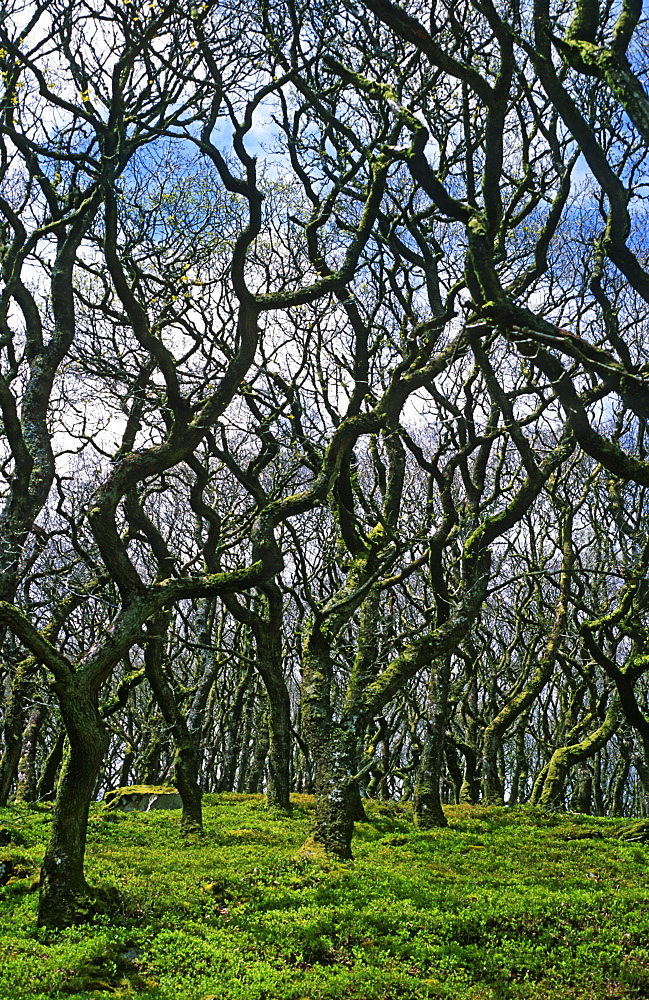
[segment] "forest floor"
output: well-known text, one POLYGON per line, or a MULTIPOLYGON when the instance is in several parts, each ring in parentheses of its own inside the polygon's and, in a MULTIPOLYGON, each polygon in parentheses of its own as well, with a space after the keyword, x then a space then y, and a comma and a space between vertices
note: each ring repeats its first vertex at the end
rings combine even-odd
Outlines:
POLYGON ((93 1000, 134 997, 146 1000, 529 1000, 593 1000, 649 997, 649 845, 619 841, 614 834, 629 822, 516 808, 448 807, 449 828, 424 833, 414 830, 408 809, 389 803, 368 803, 368 822, 356 825, 353 863, 331 865, 294 857, 308 831, 313 803, 308 796, 295 796, 291 819, 268 812, 260 795, 205 796, 205 839, 182 842, 179 836, 179 812, 115 813, 93 805, 87 856, 88 881, 118 888, 112 911, 83 926, 56 932, 36 928, 37 894, 32 888, 48 832, 49 806, 0 809, 0 872, 11 857, 15 876, 0 891, 0 1000, 93 1000))

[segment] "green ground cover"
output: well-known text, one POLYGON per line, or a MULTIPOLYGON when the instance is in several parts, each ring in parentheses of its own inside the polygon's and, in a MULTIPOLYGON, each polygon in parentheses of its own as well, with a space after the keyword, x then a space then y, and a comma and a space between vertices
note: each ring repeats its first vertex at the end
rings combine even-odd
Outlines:
POLYGON ((37 893, 29 890, 47 838, 50 809, 22 807, 0 810, 0 840, 0 860, 10 858, 18 876, 0 890, 0 1000, 94 1000, 137 996, 149 1000, 397 1000, 587 1000, 649 997, 649 846, 620 841, 613 836, 621 822, 516 809, 449 807, 450 828, 425 833, 414 831, 407 810, 390 804, 369 803, 367 823, 357 825, 353 863, 331 865, 294 856, 308 832, 312 802, 297 795, 291 819, 268 813, 260 796, 206 796, 204 840, 181 842, 178 813, 114 814, 93 806, 88 849, 88 880, 118 888, 110 911, 86 925, 57 933, 36 928, 37 893))

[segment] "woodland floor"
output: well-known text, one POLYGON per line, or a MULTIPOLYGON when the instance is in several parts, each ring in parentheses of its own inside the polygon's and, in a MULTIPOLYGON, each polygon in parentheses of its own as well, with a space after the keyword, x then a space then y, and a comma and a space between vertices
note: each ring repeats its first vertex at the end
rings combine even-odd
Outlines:
POLYGON ((520 809, 449 807, 449 828, 425 833, 414 831, 408 810, 389 803, 368 803, 368 823, 356 825, 353 863, 328 865, 293 858, 309 828, 312 799, 296 795, 291 819, 268 813, 260 796, 205 796, 205 839, 184 844, 179 837, 179 812, 115 814, 93 806, 87 861, 89 881, 120 890, 112 911, 80 927, 57 933, 36 928, 37 893, 29 890, 42 855, 51 813, 48 807, 0 809, 0 827, 6 827, 0 860, 10 857, 17 876, 0 890, 0 1000, 92 1000, 133 997, 149 1000, 524 1000, 590 1000, 649 997, 649 845, 622 842, 613 836, 624 822, 520 809))

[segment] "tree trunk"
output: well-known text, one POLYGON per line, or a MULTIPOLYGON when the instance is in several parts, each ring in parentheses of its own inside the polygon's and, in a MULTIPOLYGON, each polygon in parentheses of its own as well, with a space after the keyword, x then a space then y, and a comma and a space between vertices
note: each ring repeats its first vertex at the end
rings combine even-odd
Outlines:
POLYGON ((135 751, 130 745, 126 745, 124 755, 120 771, 117 787, 124 787, 128 785, 130 781, 131 770, 135 757, 135 751))
POLYGON ((287 812, 290 808, 290 768, 291 746, 290 703, 288 691, 284 685, 279 689, 271 691, 267 688, 269 695, 269 711, 268 722, 269 748, 267 802, 269 807, 275 807, 287 812))
POLYGON ((50 836, 41 871, 41 882, 38 921, 39 925, 52 928, 61 928, 87 919, 93 913, 93 898, 84 875, 84 859, 89 809, 98 774, 109 744, 109 736, 97 710, 96 699, 90 693, 71 684, 61 698, 61 707, 68 738, 68 745, 58 786, 50 836))
POLYGON ((212 638, 212 631, 214 627, 214 607, 215 603, 213 599, 204 599, 199 604, 199 650, 197 654, 197 666, 201 672, 187 717, 187 726, 197 748, 198 769, 206 781, 208 775, 212 778, 214 753, 212 756, 212 764, 208 768, 204 767, 204 749, 202 748, 212 715, 215 682, 222 665, 218 657, 215 645, 220 647, 222 640, 222 632, 225 616, 221 616, 214 645, 212 638))
POLYGON ((549 769, 550 763, 548 762, 542 766, 535 778, 529 800, 529 804, 535 806, 539 804, 539 801, 549 769))
POLYGON ((6 807, 16 775, 21 755, 24 721, 29 702, 31 698, 35 672, 37 664, 33 657, 29 657, 18 664, 12 683, 10 693, 7 700, 2 734, 5 748, 0 761, 0 807, 6 807))
POLYGON ((572 811, 587 814, 592 814, 593 782, 593 776, 587 764, 584 761, 576 766, 575 771, 575 777, 573 793, 570 802, 570 807, 572 811))
POLYGON ((286 812, 290 810, 291 711, 290 699, 282 671, 283 663, 281 625, 283 611, 280 598, 279 610, 269 600, 269 623, 259 622, 255 630, 257 665, 268 695, 268 731, 269 745, 267 803, 269 807, 274 807, 286 812), (275 619, 279 616, 279 624, 275 619))
POLYGON ((182 801, 181 834, 202 833, 202 791, 198 782, 198 759, 197 746, 188 728, 186 719, 178 706, 172 687, 164 673, 163 664, 165 635, 154 635, 147 644, 145 650, 145 672, 163 716, 173 735, 175 747, 174 764, 174 781, 182 801))
POLYGON ((233 704, 227 719, 227 740, 219 785, 219 792, 234 792, 234 784, 241 743, 243 709, 246 693, 250 683, 252 668, 247 664, 235 690, 233 704))
POLYGON ((421 829, 427 829, 447 826, 448 822, 443 811, 440 789, 443 754, 440 750, 438 734, 434 733, 432 724, 424 740, 424 745, 414 791, 413 799, 415 825, 421 829))
POLYGON ((578 743, 556 749, 549 762, 542 789, 538 797, 537 804, 542 807, 562 807, 566 781, 571 768, 592 756, 607 743, 614 734, 620 723, 619 716, 619 702, 615 696, 612 701, 605 718, 598 728, 578 743))
POLYGON ((649 769, 646 763, 646 753, 644 754, 636 754, 633 760, 633 764, 640 780, 640 785, 642 789, 642 794, 639 814, 643 816, 649 815, 649 769))
POLYGON ((464 757, 464 767, 462 784, 460 788, 459 799, 460 804, 469 804, 474 805, 478 802, 480 795, 480 784, 478 776, 478 755, 474 746, 467 743, 461 743, 460 748, 464 757))
POLYGON ((510 791, 507 804, 511 807, 524 800, 526 795, 529 764, 526 751, 525 738, 530 714, 526 712, 517 725, 515 737, 515 760, 510 791))
POLYGON ((495 728, 492 723, 485 731, 483 755, 483 792, 485 804, 490 805, 504 805, 504 792, 500 779, 498 767, 498 756, 501 738, 499 728, 495 728))
POLYGON ((268 708, 267 704, 262 703, 257 710, 254 729, 254 751, 252 757, 252 761, 246 784, 246 791, 251 794, 258 794, 263 793, 266 767, 269 751, 268 720, 268 708))
POLYGON ((618 744, 619 755, 614 774, 614 780, 609 783, 608 809, 604 811, 613 817, 620 817, 624 815, 624 794, 626 790, 631 769, 631 753, 632 747, 628 745, 624 738, 620 738, 618 744))
POLYGON ((312 728, 309 741, 315 768, 315 785, 316 807, 312 837, 316 844, 320 845, 326 854, 339 860, 348 860, 352 858, 351 844, 356 813, 358 792, 356 785, 349 780, 354 774, 355 748, 355 734, 352 725, 334 724, 322 729, 316 738, 312 728))
POLYGON ((430 720, 427 729, 414 794, 414 817, 416 825, 422 829, 447 826, 448 822, 443 812, 441 796, 441 787, 444 759, 444 744, 448 713, 448 702, 451 662, 450 656, 444 656, 432 667, 429 685, 430 720))
POLYGON ((385 777, 382 763, 376 763, 369 772, 371 776, 365 785, 364 794, 367 798, 372 799, 380 797, 384 778, 385 777))
POLYGON ((255 666, 264 684, 268 698, 269 708, 268 720, 269 744, 267 805, 286 812, 290 811, 291 715, 290 699, 283 673, 283 640, 282 633, 284 613, 282 594, 275 580, 266 584, 257 599, 257 608, 253 610, 231 596, 225 600, 226 605, 236 619, 247 625, 255 636, 255 666))
POLYGON ((327 855, 340 860, 349 860, 352 856, 351 847, 357 791, 350 782, 355 773, 356 745, 356 729, 353 720, 332 722, 330 699, 332 666, 331 662, 330 639, 326 629, 313 621, 309 630, 303 656, 302 711, 303 729, 309 748, 314 774, 314 788, 316 799, 315 818, 311 836, 304 849, 308 850, 311 841, 327 855))
POLYGON ((596 646, 593 639, 586 632, 584 636, 587 641, 588 648, 605 668, 609 666, 609 671, 615 682, 620 700, 622 711, 627 721, 638 733, 643 754, 637 756, 634 762, 643 787, 644 815, 649 810, 649 720, 641 709, 634 688, 635 678, 632 656, 625 671, 615 669, 596 646))
POLYGON ((392 762, 387 725, 382 740, 383 751, 381 764, 382 762, 383 775, 380 781, 380 798, 385 801, 392 799, 392 784, 390 776, 392 762))
POLYGON ((161 740, 158 732, 151 730, 147 735, 139 770, 141 774, 141 783, 149 785, 155 785, 160 784, 162 747, 161 740))
POLYGON ((60 731, 56 735, 54 743, 47 757, 37 784, 37 801, 49 800, 54 797, 54 791, 57 775, 64 756, 64 749, 66 737, 65 729, 62 727, 60 731))
POLYGON ((449 736, 447 732, 445 740, 445 754, 446 766, 451 779, 453 790, 453 804, 459 804, 460 800, 460 794, 463 782, 463 774, 456 746, 450 742, 449 736))
POLYGON ((188 745, 184 739, 177 740, 174 762, 174 783, 182 799, 181 834, 203 834, 202 811, 202 791, 198 780, 197 757, 196 748, 192 740, 188 745))
POLYGON ((596 752, 594 763, 593 784, 593 811, 596 816, 606 816, 604 800, 604 794, 602 786, 602 756, 601 752, 596 752))
POLYGON ((571 574, 574 558, 572 543, 572 513, 567 513, 561 526, 562 544, 562 564, 558 598, 556 604, 554 622, 547 641, 544 652, 536 668, 526 682, 522 677, 510 693, 507 701, 484 731, 484 760, 483 791, 486 804, 504 805, 504 791, 498 765, 503 737, 507 731, 531 706, 549 681, 563 640, 569 600, 571 574))
POLYGON ((248 692, 244 707, 244 723, 240 740, 238 761, 236 769, 237 774, 236 793, 244 793, 246 789, 248 772, 252 753, 252 741, 253 725, 258 714, 256 710, 257 694, 257 682, 255 681, 248 692))
POLYGON ((37 706, 31 713, 22 737, 22 751, 18 766, 18 772, 15 802, 33 802, 37 796, 36 768, 35 763, 38 738, 47 713, 44 706, 37 706))

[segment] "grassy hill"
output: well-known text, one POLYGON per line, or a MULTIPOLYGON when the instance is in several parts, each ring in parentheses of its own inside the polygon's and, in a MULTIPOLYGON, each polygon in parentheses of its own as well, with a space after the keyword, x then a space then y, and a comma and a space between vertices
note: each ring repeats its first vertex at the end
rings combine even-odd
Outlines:
POLYGON ((48 832, 48 807, 0 809, 0 872, 11 862, 15 876, 0 891, 0 1000, 87 1000, 134 997, 150 1000, 510 1000, 590 1000, 649 997, 649 846, 616 839, 621 822, 519 809, 450 807, 450 828, 424 833, 413 830, 407 810, 393 804, 369 803, 367 823, 357 825, 352 864, 326 864, 294 857, 308 831, 312 801, 297 795, 291 819, 269 814, 260 796, 206 796, 206 838, 184 844, 178 835, 179 813, 115 814, 93 807, 87 864, 90 883, 116 887, 108 912, 87 925, 56 933, 35 928, 36 893, 31 890, 48 832))

